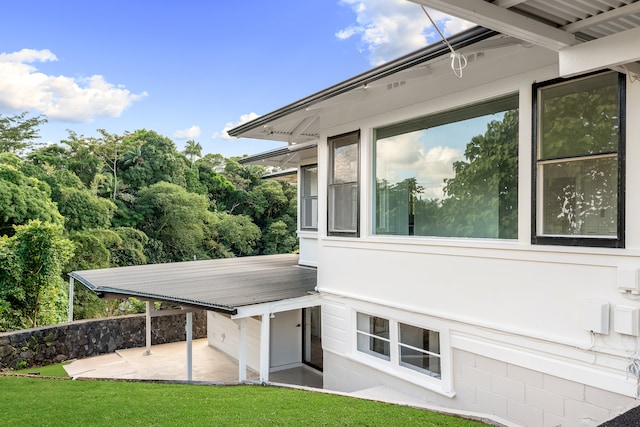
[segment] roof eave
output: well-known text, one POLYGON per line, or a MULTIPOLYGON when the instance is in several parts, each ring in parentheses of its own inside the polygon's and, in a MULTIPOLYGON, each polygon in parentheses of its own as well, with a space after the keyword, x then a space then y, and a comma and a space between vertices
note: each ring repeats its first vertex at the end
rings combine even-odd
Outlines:
POLYGON ((82 284, 99 297, 103 298, 107 295, 117 295, 122 298, 134 297, 145 300, 162 301, 179 304, 192 307, 234 315, 237 314, 237 308, 223 305, 189 299, 149 293, 130 290, 124 290, 115 288, 100 286, 96 286, 79 275, 72 272, 69 276, 82 284))
MULTIPOLYGON (((292 103, 272 112, 234 128, 228 131, 229 135, 236 137, 240 137, 245 133, 265 125, 273 121, 298 111, 306 109, 310 106, 363 86, 393 74, 419 65, 450 53, 449 49, 445 43, 437 42, 424 48, 382 65, 292 103)), ((456 50, 500 34, 496 31, 480 27, 475 27, 448 38, 449 44, 456 50)))

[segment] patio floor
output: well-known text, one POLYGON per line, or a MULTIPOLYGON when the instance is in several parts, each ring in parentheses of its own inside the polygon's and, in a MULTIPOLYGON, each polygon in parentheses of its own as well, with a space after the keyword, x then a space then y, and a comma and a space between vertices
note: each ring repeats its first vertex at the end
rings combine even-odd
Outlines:
MULTIPOLYGON (((187 376, 186 343, 181 342, 151 346, 152 355, 145 355, 145 348, 137 348, 118 350, 114 353, 77 360, 63 367, 72 378, 132 379, 153 380, 166 380, 185 381, 187 376)), ((231 357, 209 346, 206 338, 193 341, 192 354, 192 381, 234 383, 238 383, 238 362, 231 357)), ((322 374, 315 370, 306 366, 270 373, 270 382, 288 384, 318 388, 322 388, 322 374)), ((259 381, 258 373, 247 369, 247 381, 259 381)))

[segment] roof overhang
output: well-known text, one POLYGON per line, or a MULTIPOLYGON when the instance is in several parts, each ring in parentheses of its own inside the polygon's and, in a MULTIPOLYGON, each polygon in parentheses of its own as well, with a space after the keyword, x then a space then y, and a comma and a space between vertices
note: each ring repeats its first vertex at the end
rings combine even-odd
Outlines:
POLYGON ((560 76, 565 77, 604 68, 615 68, 622 65, 625 72, 640 73, 640 67, 637 63, 640 59, 639 29, 640 25, 640 2, 636 0, 616 1, 560 0, 552 2, 535 0, 409 0, 419 4, 520 39, 526 42, 552 50, 559 53, 560 76))
MULTIPOLYGON (((640 74, 640 45, 637 41, 640 33, 640 0, 601 1, 579 0, 560 0, 552 2, 544 0, 409 0, 480 25, 450 37, 447 41, 455 51, 465 54, 516 45, 548 51, 559 65, 562 78, 594 70, 610 68, 627 73, 640 74)), ((228 134, 237 137, 284 141, 291 147, 297 144, 317 143, 321 129, 338 128, 344 115, 351 117, 359 112, 373 116, 384 112, 374 106, 384 105, 379 96, 381 87, 389 88, 396 84, 430 78, 451 54, 448 46, 440 41, 313 94, 230 130, 228 134)))
MULTIPOLYGON (((228 131, 230 136, 282 141, 292 145, 310 142, 319 137, 319 110, 366 97, 366 91, 367 87, 384 84, 397 73, 404 71, 425 73, 425 70, 420 68, 431 61, 448 56, 450 52, 448 47, 442 42, 438 42, 419 50, 387 63, 299 100, 228 131), (304 132, 299 131, 304 128, 304 132)), ((476 27, 455 35, 447 40, 454 49, 461 49, 499 35, 495 31, 480 27, 476 27)))
POLYGON ((241 158, 237 161, 241 164, 250 164, 275 167, 280 168, 295 168, 300 164, 317 158, 317 144, 313 143, 314 144, 298 145, 289 146, 272 150, 241 158))
POLYGON ((74 271, 70 276, 101 297, 135 297, 143 300, 164 301, 188 307, 192 307, 236 315, 240 308, 254 305, 299 298, 316 294, 317 276, 317 269, 298 265, 298 255, 285 254, 160 264, 155 264, 94 270, 74 271))

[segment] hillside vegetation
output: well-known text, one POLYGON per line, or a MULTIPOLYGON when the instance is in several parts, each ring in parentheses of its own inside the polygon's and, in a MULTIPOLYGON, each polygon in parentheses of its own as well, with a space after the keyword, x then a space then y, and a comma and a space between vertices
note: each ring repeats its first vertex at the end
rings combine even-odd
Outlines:
MULTIPOLYGON (((141 129, 119 135, 99 130, 99 137, 85 137, 69 131, 68 138, 56 144, 37 146, 38 128, 46 120, 40 116, 31 118, 24 114, 0 117, 0 331, 4 331, 53 324, 67 319, 67 273, 71 271, 191 260, 293 252, 297 250, 296 225, 296 187, 286 183, 261 179, 265 168, 238 164, 238 158, 225 158, 218 154, 202 154, 201 144, 189 140, 183 152, 179 152, 173 141, 151 130, 141 129)), ((74 293, 74 316, 79 319, 138 312, 143 309, 143 304, 135 300, 102 301, 81 286, 77 286, 74 293)))

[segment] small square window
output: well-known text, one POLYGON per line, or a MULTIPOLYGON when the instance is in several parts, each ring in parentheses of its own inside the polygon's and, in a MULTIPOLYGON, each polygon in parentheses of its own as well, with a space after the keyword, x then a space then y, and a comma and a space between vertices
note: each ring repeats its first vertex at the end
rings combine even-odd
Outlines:
POLYGON ((381 358, 385 360, 390 360, 390 349, 389 320, 382 318, 361 313, 357 313, 357 349, 362 352, 381 358))
POLYGON ((440 339, 439 332, 425 329, 410 325, 399 323, 399 361, 400 365, 429 375, 435 378, 441 379, 441 371, 440 339))

